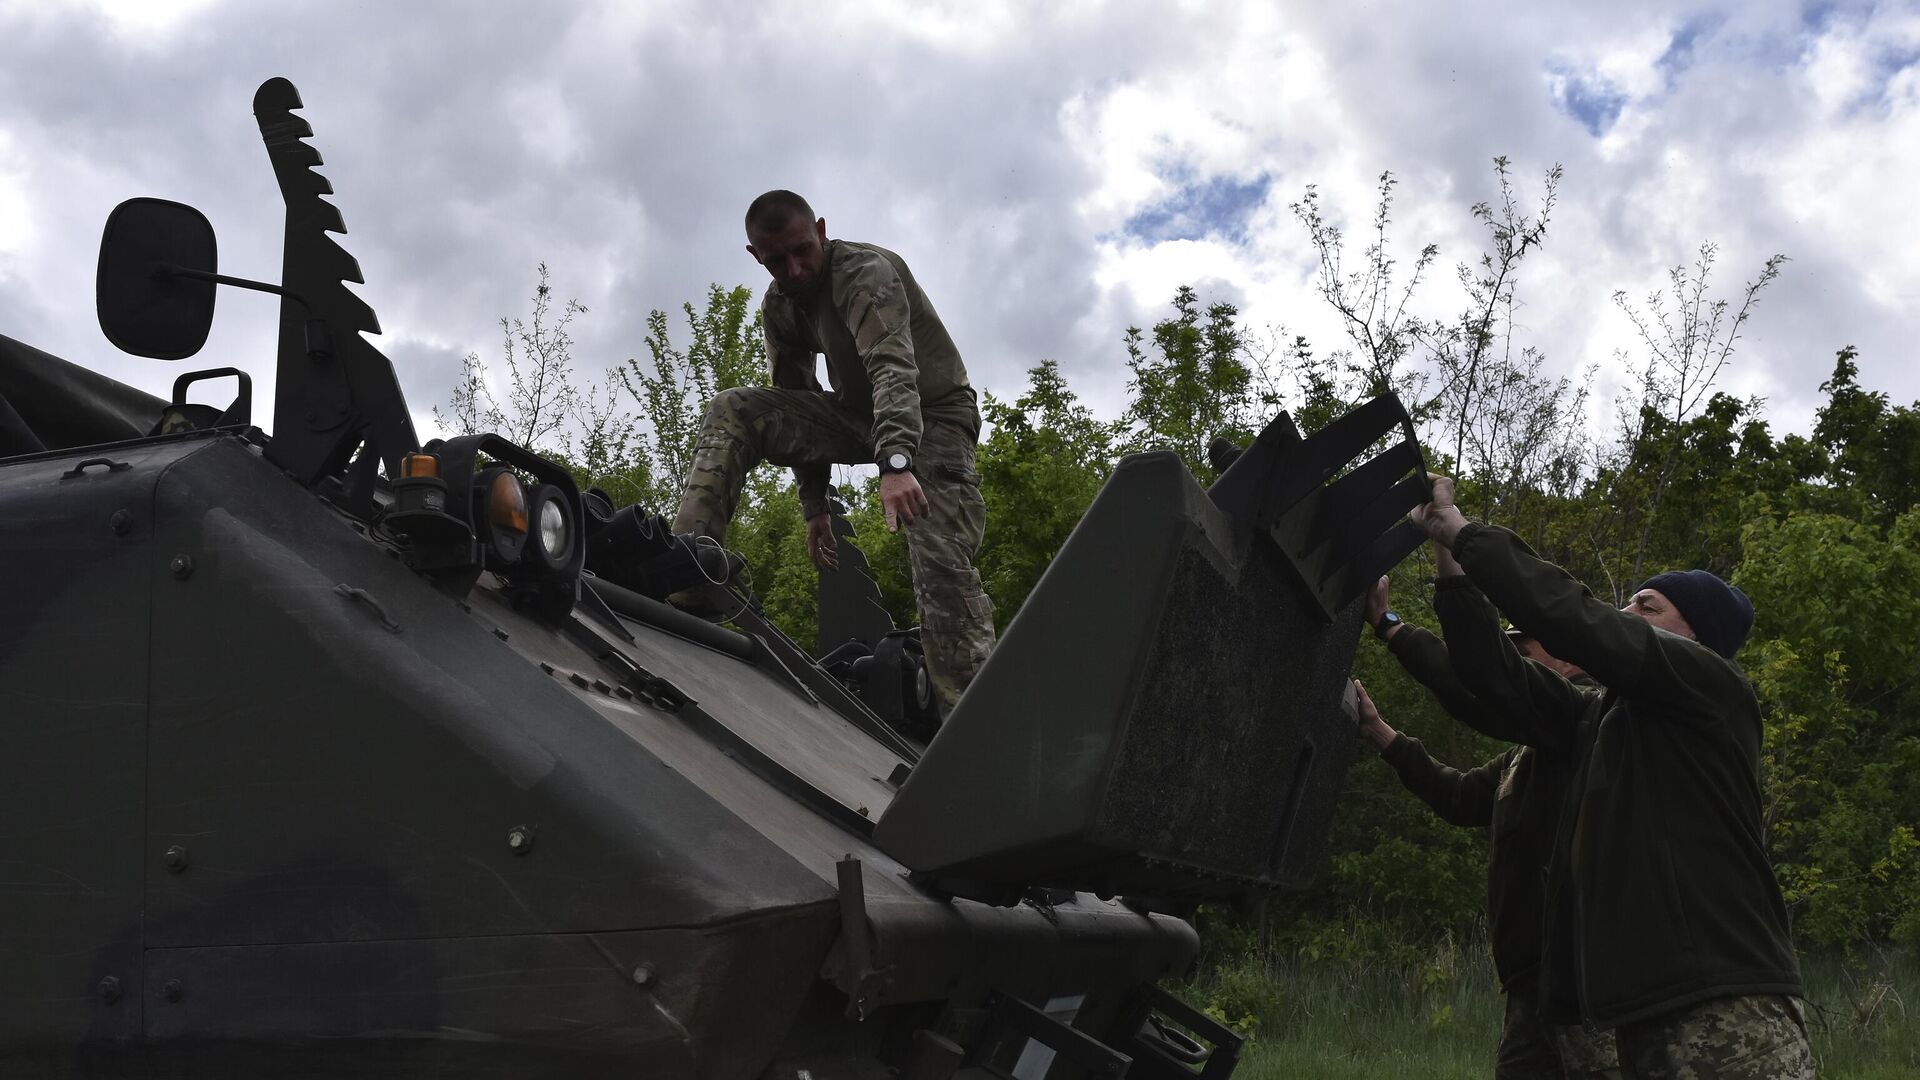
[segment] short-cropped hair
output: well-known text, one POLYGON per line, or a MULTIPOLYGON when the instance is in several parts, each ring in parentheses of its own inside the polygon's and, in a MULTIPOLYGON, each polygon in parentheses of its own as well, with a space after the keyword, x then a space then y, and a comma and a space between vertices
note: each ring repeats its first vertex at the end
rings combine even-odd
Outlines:
POLYGON ((750 204, 745 216, 745 228, 749 235, 778 232, 797 216, 810 223, 818 219, 805 199, 792 191, 778 189, 761 194, 750 204))

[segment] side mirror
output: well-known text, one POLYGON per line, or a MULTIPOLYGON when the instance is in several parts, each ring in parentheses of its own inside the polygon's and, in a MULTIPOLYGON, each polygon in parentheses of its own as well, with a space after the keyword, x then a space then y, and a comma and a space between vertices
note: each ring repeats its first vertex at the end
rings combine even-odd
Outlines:
POLYGON ((172 361, 194 355, 204 345, 213 319, 216 284, 208 279, 218 270, 214 230, 205 215, 185 204, 152 198, 134 198, 121 203, 108 218, 102 239, 96 277, 96 309, 101 328, 109 341, 125 352, 172 361), (207 277, 189 277, 175 271, 192 271, 207 277))

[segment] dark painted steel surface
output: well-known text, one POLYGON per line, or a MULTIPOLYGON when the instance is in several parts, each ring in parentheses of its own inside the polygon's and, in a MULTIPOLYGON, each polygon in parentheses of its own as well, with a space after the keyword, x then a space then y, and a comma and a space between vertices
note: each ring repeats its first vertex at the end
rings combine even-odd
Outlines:
POLYGON ((306 484, 345 468, 348 456, 363 439, 372 443, 389 476, 399 476, 399 455, 419 446, 391 362, 361 334, 381 331, 372 308, 343 284, 365 282, 356 260, 326 234, 347 232, 340 210, 325 198, 333 187, 314 167, 323 163, 318 151, 303 140, 314 133, 309 123, 291 111, 303 107, 297 89, 283 77, 264 82, 254 97, 254 113, 286 206, 282 289, 303 299, 304 303, 281 303, 272 460, 306 484), (329 356, 314 359, 312 321, 322 323, 329 356))
POLYGON ((421 578, 380 553, 334 512, 231 439, 198 444, 169 468, 156 499, 155 571, 180 554, 197 566, 187 581, 162 576, 154 612, 149 832, 153 849, 192 844, 192 869, 148 882, 148 946, 165 947, 618 930, 700 925, 770 909, 831 903, 832 892, 708 796, 615 731, 421 578), (539 850, 516 859, 502 838, 522 821, 539 827, 539 850))
POLYGON ((117 468, 97 467, 75 472, 73 457, 39 458, 0 468, 0 598, 0 746, 0 814, 8 839, 0 851, 0 1073, 10 1058, 49 1055, 57 1062, 85 1042, 138 1038, 140 1030, 142 890, 149 868, 158 875, 163 848, 150 848, 144 833, 151 548, 154 485, 171 456, 170 447, 116 450, 117 468))
POLYGON ((1360 621, 1356 603, 1329 626, 1295 581, 1278 549, 1251 525, 1220 510, 1172 454, 1143 454, 1122 460, 882 819, 875 838, 892 856, 928 875, 1009 885, 1043 884, 1110 894, 1205 895, 1305 880, 1322 845, 1349 755, 1351 723, 1339 707, 1360 621))
POLYGON ((1424 461, 1409 415, 1395 396, 1387 393, 1354 409, 1303 440, 1286 413, 1279 414, 1244 451, 1228 446, 1211 448, 1215 459, 1228 466, 1207 493, 1222 510, 1270 536, 1323 619, 1331 621, 1377 579, 1425 541, 1425 534, 1406 519, 1407 512, 1429 498, 1424 461), (1374 453, 1375 447, 1397 436, 1397 440, 1374 453))
MULTIPOLYGON (((56 450, 145 437, 167 403, 159 398, 15 340, 0 335, 0 394, 43 449, 56 450)), ((16 444, 11 453, 38 452, 22 444, 16 444)))

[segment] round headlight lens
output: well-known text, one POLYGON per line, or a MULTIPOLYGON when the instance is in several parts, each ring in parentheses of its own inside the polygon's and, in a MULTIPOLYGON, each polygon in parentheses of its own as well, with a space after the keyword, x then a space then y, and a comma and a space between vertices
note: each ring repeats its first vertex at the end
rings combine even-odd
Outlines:
POLYGON ((563 503, 557 498, 542 500, 539 512, 539 528, 542 548, 555 563, 564 563, 570 555, 570 531, 563 503))

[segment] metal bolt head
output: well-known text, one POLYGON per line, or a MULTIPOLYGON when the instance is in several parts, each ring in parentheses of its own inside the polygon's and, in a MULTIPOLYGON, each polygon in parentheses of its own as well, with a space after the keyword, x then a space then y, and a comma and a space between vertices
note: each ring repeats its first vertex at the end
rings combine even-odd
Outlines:
POLYGON ((163 988, 163 995, 165 1000, 170 1003, 176 1003, 183 999, 184 989, 179 980, 167 980, 163 988))
POLYGON ((170 566, 170 571, 176 579, 184 580, 192 574, 194 567, 194 562, 188 554, 178 554, 171 559, 170 566))
POLYGON ((132 527, 132 516, 125 508, 114 512, 110 517, 110 529, 113 534, 123 536, 130 532, 132 527))
POLYGON ((99 982, 98 991, 102 1003, 110 1005, 116 1003, 121 995, 121 982, 116 976, 106 976, 99 982))
POLYGON ((650 965, 641 964, 634 967, 631 974, 631 978, 635 985, 644 987, 649 985, 655 980, 655 974, 650 965))
POLYGON ((168 848, 163 857, 163 864, 170 873, 178 873, 184 871, 189 865, 189 855, 186 848, 176 845, 168 848))
POLYGON ((516 855, 525 855, 529 853, 533 845, 533 827, 524 825, 515 827, 508 832, 507 843, 510 850, 516 855))

